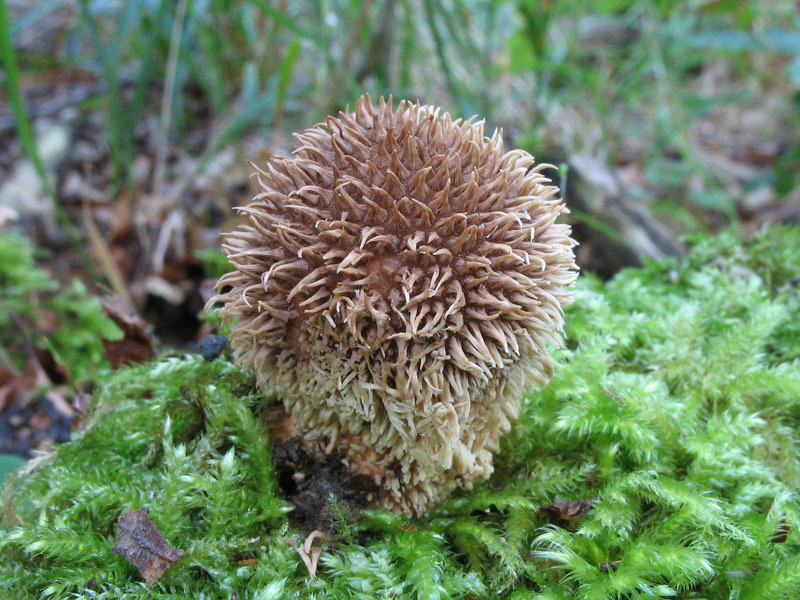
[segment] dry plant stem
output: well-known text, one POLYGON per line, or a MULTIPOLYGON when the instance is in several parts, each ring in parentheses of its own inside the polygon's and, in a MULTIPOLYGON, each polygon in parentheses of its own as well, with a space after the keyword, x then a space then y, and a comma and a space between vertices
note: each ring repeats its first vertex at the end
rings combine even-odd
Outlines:
POLYGON ((553 365, 546 346, 561 344, 562 307, 571 301, 571 286, 577 275, 569 226, 554 222, 566 210, 538 164, 524 150, 505 152, 499 132, 485 138, 482 123, 455 121, 435 108, 401 102, 396 110, 382 100, 376 109, 365 95, 350 111, 297 135, 296 158, 276 158, 264 169, 256 169, 261 193, 241 211, 249 223, 227 237, 222 247, 236 269, 219 280, 224 316, 235 321, 230 340, 240 366, 254 369, 261 388, 279 395, 310 452, 342 452, 351 472, 368 475, 385 491, 380 501, 387 508, 418 515, 459 486, 469 487, 492 472, 492 454, 518 414, 523 390, 549 382, 553 365))
POLYGON ((160 229, 159 234, 152 256, 153 271, 159 273, 164 269, 166 254, 170 245, 170 241, 174 238, 180 243, 182 243, 185 224, 185 218, 184 211, 180 208, 174 208, 170 213, 160 229))
POLYGON ((170 47, 168 56, 164 89, 161 106, 159 137, 157 145, 157 152, 154 176, 154 188, 157 193, 163 193, 164 182, 168 150, 169 134, 175 83, 183 27, 187 5, 187 0, 179 0, 171 34, 170 47))
POLYGON ((119 270, 118 266, 112 255, 106 242, 99 230, 95 222, 88 204, 84 204, 82 214, 84 222, 89 238, 102 271, 115 293, 121 297, 128 305, 133 306, 135 305, 122 275, 119 270))
POLYGON ((323 548, 313 545, 314 540, 319 537, 321 544, 331 540, 326 534, 318 530, 314 530, 307 536, 302 545, 298 547, 296 542, 293 538, 285 537, 281 539, 296 550, 308 571, 310 580, 316 579, 316 574, 319 558, 323 548))

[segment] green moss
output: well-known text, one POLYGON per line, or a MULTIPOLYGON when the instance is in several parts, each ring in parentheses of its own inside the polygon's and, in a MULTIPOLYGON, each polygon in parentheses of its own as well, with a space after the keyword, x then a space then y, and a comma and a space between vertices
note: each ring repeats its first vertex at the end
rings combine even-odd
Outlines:
POLYGON ((471 491, 463 491, 416 522, 384 512, 369 512, 354 526, 343 522, 335 540, 324 545, 316 580, 310 580, 301 559, 280 537, 305 535, 288 529, 287 504, 277 496, 265 429, 255 410, 265 402, 248 377, 221 358, 208 364, 197 357, 169 358, 117 372, 99 388, 88 427, 51 455, 28 464, 5 487, 5 528, 0 531, 0 594, 17 598, 223 598, 260 599, 289 597, 328 598, 447 598, 580 599, 669 597, 719 599, 796 598, 800 590, 800 349, 797 275, 800 271, 800 236, 795 228, 766 231, 745 243, 730 234, 700 243, 688 259, 624 272, 606 284, 584 275, 568 315, 568 347, 558 352, 555 378, 545 390, 527 394, 521 419, 504 441, 493 478, 471 491), (151 589, 146 589, 135 569, 113 553, 114 522, 121 513, 144 506, 167 539, 187 552, 151 589), (536 508, 560 498, 593 499, 594 507, 581 519, 554 522, 536 508))

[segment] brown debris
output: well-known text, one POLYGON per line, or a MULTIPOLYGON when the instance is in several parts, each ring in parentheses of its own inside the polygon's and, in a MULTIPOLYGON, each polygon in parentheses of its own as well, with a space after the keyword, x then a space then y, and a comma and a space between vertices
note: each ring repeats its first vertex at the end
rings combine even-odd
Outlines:
POLYGON ((776 531, 770 539, 770 542, 774 544, 785 543, 791 530, 791 526, 786 523, 786 519, 782 518, 776 531))
POLYGON ((13 405, 25 406, 33 401, 37 390, 52 383, 36 358, 32 357, 27 360, 23 373, 19 374, 9 367, 0 366, 0 411, 4 410, 13 405))
POLYGON ((587 214, 608 227, 599 229, 589 222, 582 222, 578 218, 573 225, 574 235, 580 242, 577 253, 577 260, 582 269, 593 271, 604 277, 609 277, 623 268, 642 264, 643 259, 660 260, 667 257, 678 257, 684 255, 684 249, 667 225, 645 205, 630 197, 628 193, 629 186, 624 185, 617 174, 596 158, 585 155, 575 155, 569 159, 569 174, 567 194, 571 207, 579 214, 587 214), (614 231, 615 235, 609 235, 608 231, 614 231))
POLYGON ((125 514, 119 517, 116 524, 120 532, 113 550, 114 554, 121 556, 137 568, 148 585, 155 583, 171 566, 175 562, 184 555, 184 551, 171 546, 153 523, 147 516, 149 509, 145 507, 125 514))
POLYGON ((118 296, 111 296, 102 299, 102 304, 105 314, 124 332, 124 337, 120 340, 112 340, 102 339, 105 351, 105 355, 114 370, 123 365, 150 360, 155 354, 152 341, 145 322, 131 306, 118 296))
MULTIPOLYGON (((770 539, 770 543, 777 544, 786 542, 788 536, 791 531, 791 526, 787 523, 785 518, 781 518, 778 523, 778 527, 771 537, 770 539)), ((774 505, 770 502, 765 511, 765 516, 768 516, 774 505)))
POLYGON ((567 501, 557 496, 555 503, 541 506, 538 509, 539 512, 555 520, 561 520, 570 521, 579 519, 584 517, 593 506, 594 499, 584 500, 575 500, 567 501))
POLYGON ((0 413, 0 454, 13 454, 27 458, 32 456, 35 450, 44 451, 51 449, 55 444, 68 441, 74 421, 74 413, 57 389, 23 404, 15 403, 0 413))
POLYGON ((262 417, 266 424, 269 430, 269 438, 272 445, 276 448, 284 445, 292 438, 298 435, 291 418, 286 412, 282 404, 278 404, 265 408, 262 413, 262 417))
POLYGON ((0 411, 14 403, 19 392, 20 379, 17 374, 7 367, 0 366, 0 411))

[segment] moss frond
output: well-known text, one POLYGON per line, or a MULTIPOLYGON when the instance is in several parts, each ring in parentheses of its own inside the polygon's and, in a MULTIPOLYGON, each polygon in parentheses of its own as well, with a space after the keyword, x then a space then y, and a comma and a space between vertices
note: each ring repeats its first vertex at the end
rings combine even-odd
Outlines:
POLYGON ((555 376, 548 387, 525 394, 522 414, 495 458, 495 475, 470 490, 463 489, 418 520, 370 510, 355 524, 342 519, 334 540, 325 543, 313 581, 297 552, 283 538, 302 539, 308 532, 291 531, 286 514, 292 508, 280 498, 260 408, 267 402, 249 378, 223 359, 208 363, 195 356, 169 358, 116 372, 98 387, 87 428, 49 455, 27 464, 4 487, 4 527, 0 531, 0 595, 18 598, 217 598, 266 599, 298 596, 317 599, 396 599, 495 598, 551 600, 625 598, 788 599, 800 596, 800 335, 796 335, 800 303, 793 273, 800 273, 796 230, 775 229, 743 243, 730 233, 701 243, 684 263, 658 263, 622 273, 606 284, 587 276, 578 285, 575 305, 567 310, 567 347, 556 352, 555 376), (152 588, 146 588, 133 567, 112 553, 117 516, 143 505, 168 541, 187 552, 152 588), (558 502, 582 501, 592 507, 584 514, 559 516, 540 507, 558 502))

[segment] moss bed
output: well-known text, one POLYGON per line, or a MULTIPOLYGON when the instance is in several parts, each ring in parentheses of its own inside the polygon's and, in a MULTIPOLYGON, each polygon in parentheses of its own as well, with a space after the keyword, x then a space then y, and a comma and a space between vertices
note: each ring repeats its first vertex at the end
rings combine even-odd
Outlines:
POLYGON ((251 378, 222 357, 208 362, 197 356, 170 357, 112 373, 98 386, 86 427, 50 454, 30 461, 7 482, 3 491, 3 526, 0 530, 0 596, 6 598, 191 599, 372 598, 446 599, 453 598, 568 599, 639 598, 774 599, 800 596, 800 230, 774 227, 743 242, 732 232, 697 244, 688 259, 625 271, 607 283, 583 275, 567 317, 567 348, 557 352, 556 376, 547 388, 526 394, 522 416, 503 443, 492 478, 469 491, 462 490, 417 521, 381 511, 367 511, 356 521, 334 514, 332 538, 324 542, 314 580, 288 538, 300 544, 308 533, 290 525, 291 504, 281 496, 262 411, 271 401, 258 393, 251 378), (118 516, 142 507, 170 543, 186 553, 150 588, 132 565, 113 553, 118 516))

